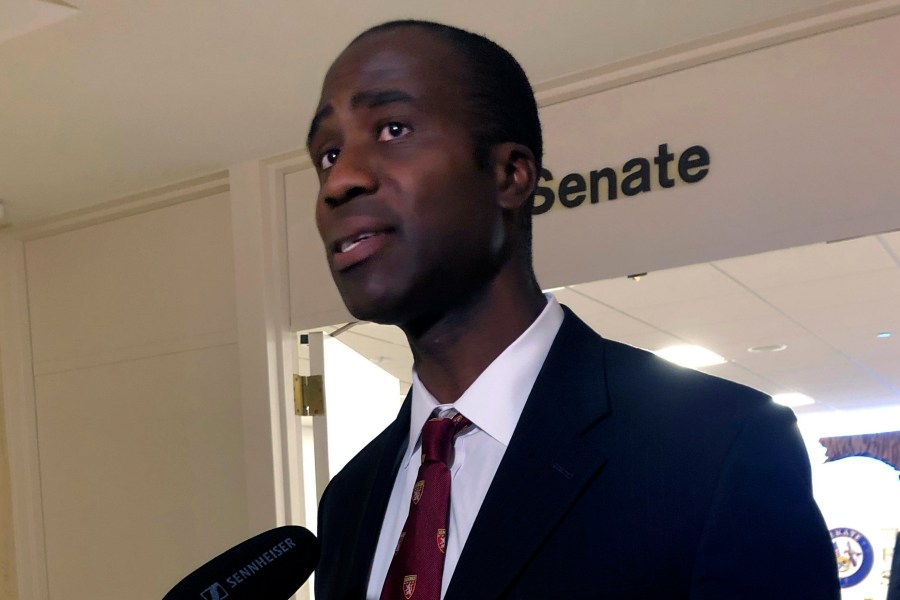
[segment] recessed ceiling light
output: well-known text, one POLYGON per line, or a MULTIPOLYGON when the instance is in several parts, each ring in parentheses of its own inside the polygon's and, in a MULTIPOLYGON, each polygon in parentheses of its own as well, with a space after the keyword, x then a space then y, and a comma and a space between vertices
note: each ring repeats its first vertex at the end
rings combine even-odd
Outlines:
POLYGON ((647 272, 642 272, 644 273, 640 273, 632 274, 628 275, 627 278, 637 282, 638 281, 643 277, 647 275, 647 272))
POLYGON ((886 339, 891 337, 892 336, 891 332, 885 331, 876 334, 876 337, 880 339, 886 339))
POLYGON ((789 407, 795 407, 813 404, 815 402, 813 398, 801 393, 792 392, 792 393, 773 394, 773 401, 779 404, 789 407))
POLYGON ((707 349, 697 345, 688 345, 676 345, 664 348, 654 352, 659 356, 678 365, 691 368, 698 368, 726 363, 727 362, 725 358, 707 349))
POLYGON ((787 345, 783 344, 772 344, 768 345, 761 345, 748 348, 748 352, 755 353, 769 353, 780 352, 787 349, 787 345))

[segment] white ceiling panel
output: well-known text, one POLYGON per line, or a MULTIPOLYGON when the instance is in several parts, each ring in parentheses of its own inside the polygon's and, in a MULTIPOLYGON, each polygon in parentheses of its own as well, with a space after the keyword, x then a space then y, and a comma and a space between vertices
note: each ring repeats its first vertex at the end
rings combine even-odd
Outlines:
POLYGON ((727 363, 720 365, 699 369, 703 372, 718 377, 739 383, 770 394, 778 392, 777 385, 770 380, 751 371, 736 363, 727 363))
POLYGON ((749 257, 743 257, 713 262, 714 266, 748 287, 755 289, 772 288, 820 279, 832 279, 852 274, 895 267, 894 261, 875 236, 830 244, 819 244, 782 251, 770 252, 749 257))
POLYGON ((728 321, 695 325, 684 337, 692 343, 708 346, 724 356, 741 355, 751 347, 785 344, 790 340, 810 335, 807 331, 785 316, 774 313, 764 317, 732 320, 728 321))
POLYGON ((621 339, 656 332, 655 328, 623 313, 607 306, 596 300, 586 296, 573 289, 563 289, 553 292, 560 303, 570 308, 591 327, 605 336, 615 339, 621 339))
POLYGON ((895 343, 893 344, 885 344, 885 349, 881 351, 854 357, 854 359, 865 365, 870 371, 886 385, 891 388, 900 404, 900 368, 897 367, 900 362, 900 344, 895 343))
POLYGON ((828 307, 852 306, 880 299, 895 300, 900 308, 900 268, 894 267, 889 269, 850 274, 846 276, 802 282, 773 288, 755 289, 756 293, 774 306, 788 314, 802 313, 816 308, 828 307))
POLYGON ((680 337, 688 336, 697 327, 742 320, 773 317, 777 314, 769 305, 751 294, 740 293, 705 297, 696 299, 649 306, 640 306, 628 311, 634 316, 667 332, 680 337))
MULTIPOLYGON (((797 369, 777 372, 777 381, 785 385, 801 387, 808 389, 815 389, 819 391, 848 386, 850 383, 868 386, 879 384, 871 375, 855 364, 836 353, 830 356, 824 357, 807 366, 797 369)), ((888 393, 890 390, 884 389, 881 393, 888 393)))
POLYGON ((686 302, 698 299, 741 293, 743 288, 708 264, 699 264, 652 273, 637 280, 620 278, 572 286, 577 291, 615 308, 634 308, 678 302, 686 302))
POLYGON ((784 338, 782 343, 788 346, 782 351, 753 353, 743 349, 734 354, 728 354, 728 358, 761 375, 771 378, 781 373, 814 367, 831 360, 842 361, 846 358, 831 347, 812 336, 803 335, 784 338))
POLYGON ((798 314, 796 318, 823 340, 841 349, 850 356, 885 347, 881 340, 876 336, 880 332, 900 332, 900 309, 892 301, 880 300, 856 305, 814 309, 808 313, 798 314))

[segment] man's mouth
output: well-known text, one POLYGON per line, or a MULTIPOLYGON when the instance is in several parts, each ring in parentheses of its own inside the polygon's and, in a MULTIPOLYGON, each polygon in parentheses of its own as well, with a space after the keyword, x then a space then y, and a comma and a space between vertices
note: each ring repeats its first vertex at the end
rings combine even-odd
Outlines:
POLYGON ((388 236, 392 231, 388 230, 364 231, 339 241, 335 244, 333 254, 333 269, 339 272, 350 268, 368 259, 378 252, 386 243, 388 236))
POLYGON ((337 248, 338 253, 345 253, 355 248, 367 239, 371 238, 378 235, 382 235, 383 232, 365 232, 352 239, 348 239, 340 242, 338 249, 337 248))

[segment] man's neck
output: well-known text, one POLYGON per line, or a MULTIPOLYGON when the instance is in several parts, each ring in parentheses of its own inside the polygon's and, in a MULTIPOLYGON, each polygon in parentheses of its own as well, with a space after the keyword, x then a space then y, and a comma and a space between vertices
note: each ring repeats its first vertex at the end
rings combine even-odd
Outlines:
POLYGON ((406 331, 414 357, 418 377, 439 403, 443 404, 455 402, 489 365, 533 323, 546 305, 546 300, 533 279, 529 282, 519 281, 514 285, 504 285, 502 281, 495 281, 480 295, 444 315, 425 330, 420 332, 406 331))

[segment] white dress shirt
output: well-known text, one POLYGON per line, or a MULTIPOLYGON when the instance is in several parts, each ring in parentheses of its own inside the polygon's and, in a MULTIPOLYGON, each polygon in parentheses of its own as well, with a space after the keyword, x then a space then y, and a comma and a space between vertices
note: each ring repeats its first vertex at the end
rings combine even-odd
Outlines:
POLYGON ((474 424, 456 439, 449 466, 451 473, 451 500, 441 598, 445 595, 460 555, 478 512, 511 438, 529 394, 563 320, 563 311, 554 297, 548 294, 546 307, 528 329, 499 355, 453 404, 440 405, 422 384, 414 369, 412 377, 412 399, 409 440, 406 452, 398 472, 386 511, 367 586, 367 600, 378 600, 401 532, 407 518, 412 490, 416 480, 420 461, 411 458, 418 458, 421 444, 420 435, 422 427, 436 408, 442 414, 454 408, 474 424))

